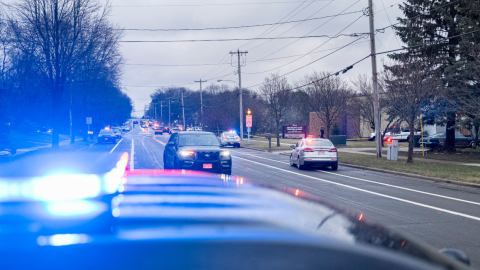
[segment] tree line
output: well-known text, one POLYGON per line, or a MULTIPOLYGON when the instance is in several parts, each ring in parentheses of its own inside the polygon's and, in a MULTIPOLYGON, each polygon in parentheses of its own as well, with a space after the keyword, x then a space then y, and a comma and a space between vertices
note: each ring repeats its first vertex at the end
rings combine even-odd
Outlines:
POLYGON ((19 127, 25 131, 32 131, 42 128, 52 129, 52 147, 59 147, 59 134, 71 134, 72 144, 77 136, 87 136, 86 117, 92 117, 92 130, 98 130, 106 125, 121 124, 130 117, 133 108, 131 99, 123 92, 119 85, 123 60, 119 51, 118 43, 122 33, 114 28, 107 18, 110 9, 97 0, 20 0, 10 5, 4 5, 0 12, 0 103, 0 116, 4 141, 7 140, 6 130, 19 127))

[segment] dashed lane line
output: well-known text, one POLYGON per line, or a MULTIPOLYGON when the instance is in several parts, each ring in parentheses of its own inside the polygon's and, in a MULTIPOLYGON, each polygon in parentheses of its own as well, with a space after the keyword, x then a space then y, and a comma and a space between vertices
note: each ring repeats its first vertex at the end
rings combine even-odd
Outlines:
POLYGON ((123 140, 123 137, 115 146, 109 153, 111 154, 123 140))

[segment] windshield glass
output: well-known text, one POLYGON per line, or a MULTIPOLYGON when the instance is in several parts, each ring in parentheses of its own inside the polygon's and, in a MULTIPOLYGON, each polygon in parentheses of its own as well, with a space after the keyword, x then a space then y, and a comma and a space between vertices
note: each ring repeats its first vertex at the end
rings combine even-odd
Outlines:
POLYGON ((109 130, 101 130, 99 134, 100 135, 112 135, 113 133, 113 131, 109 130))
POLYGON ((305 144, 308 146, 319 147, 333 147, 333 145, 330 141, 324 140, 305 140, 305 144))
POLYGON ((432 135, 433 138, 437 138, 446 137, 445 133, 439 133, 432 135))
POLYGON ((224 133, 224 135, 230 137, 235 136, 239 136, 234 132, 227 132, 229 133, 224 133))
POLYGON ((183 135, 183 133, 179 138, 179 146, 215 146, 219 145, 218 139, 212 134, 187 134, 183 135))

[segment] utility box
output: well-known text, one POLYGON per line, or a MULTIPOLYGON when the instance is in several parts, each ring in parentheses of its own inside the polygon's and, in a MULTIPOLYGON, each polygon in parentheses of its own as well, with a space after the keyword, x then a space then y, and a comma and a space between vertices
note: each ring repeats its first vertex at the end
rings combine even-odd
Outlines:
POLYGON ((271 140, 272 136, 271 133, 265 133, 265 138, 267 138, 269 142, 269 152, 271 152, 271 140))
POLYGON ((398 150, 399 152, 398 140, 392 140, 392 143, 388 145, 387 160, 398 160, 398 150))

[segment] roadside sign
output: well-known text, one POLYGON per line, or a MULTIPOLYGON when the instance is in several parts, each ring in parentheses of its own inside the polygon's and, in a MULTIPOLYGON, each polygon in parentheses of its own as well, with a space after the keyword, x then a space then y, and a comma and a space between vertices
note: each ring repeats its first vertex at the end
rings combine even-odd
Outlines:
POLYGON ((253 123, 252 119, 252 115, 246 115, 246 127, 252 127, 252 121, 253 123))
POLYGON ((92 124, 92 117, 86 117, 86 124, 88 125, 92 124))

